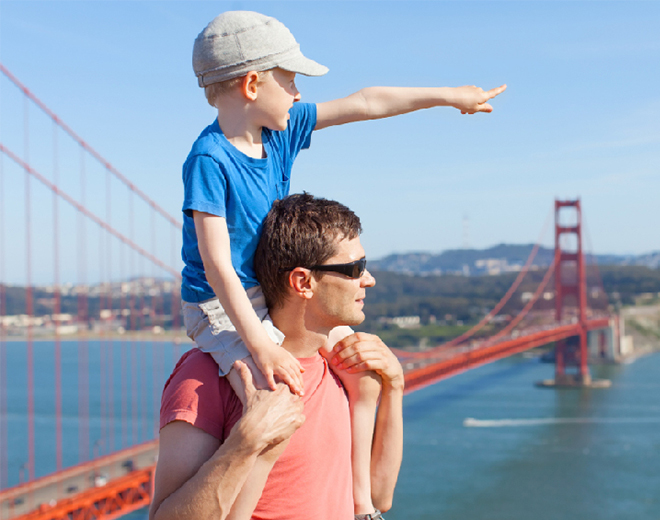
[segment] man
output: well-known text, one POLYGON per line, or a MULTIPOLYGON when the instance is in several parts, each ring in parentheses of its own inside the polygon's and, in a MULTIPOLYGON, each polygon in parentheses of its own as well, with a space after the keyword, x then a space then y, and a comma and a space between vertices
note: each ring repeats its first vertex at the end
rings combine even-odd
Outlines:
POLYGON ((375 336, 359 333, 346 337, 325 359, 318 354, 328 343, 328 333, 336 327, 359 324, 364 318, 363 307, 366 288, 376 283, 366 268, 363 249, 359 241, 360 221, 350 210, 340 204, 304 194, 291 196, 275 203, 266 220, 254 263, 275 326, 286 336, 282 346, 303 364, 305 391, 302 401, 282 385, 274 392, 254 389, 248 369, 238 361, 237 367, 246 385, 247 401, 244 409, 224 378, 217 378, 217 368, 209 356, 195 349, 183 356, 164 390, 161 417, 160 451, 150 518, 156 520, 191 518, 241 518, 301 520, 349 520, 353 518, 349 402, 339 380, 328 367, 352 373, 370 371, 382 380, 382 390, 373 441, 371 469, 371 489, 374 505, 381 510, 389 509, 401 461, 403 372, 393 353, 375 336), (266 452, 274 463, 266 482, 249 482, 250 497, 236 501, 250 473, 266 452))

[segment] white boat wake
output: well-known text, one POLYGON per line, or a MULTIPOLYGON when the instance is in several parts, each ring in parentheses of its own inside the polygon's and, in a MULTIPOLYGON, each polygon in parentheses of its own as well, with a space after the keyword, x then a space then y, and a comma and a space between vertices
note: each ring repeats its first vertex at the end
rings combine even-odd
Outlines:
POLYGON ((556 424, 593 424, 597 423, 628 424, 660 423, 660 417, 632 418, 609 418, 585 417, 583 418, 541 418, 519 419, 507 419, 483 420, 472 418, 466 418, 463 422, 464 427, 490 428, 503 427, 515 427, 534 426, 556 424))

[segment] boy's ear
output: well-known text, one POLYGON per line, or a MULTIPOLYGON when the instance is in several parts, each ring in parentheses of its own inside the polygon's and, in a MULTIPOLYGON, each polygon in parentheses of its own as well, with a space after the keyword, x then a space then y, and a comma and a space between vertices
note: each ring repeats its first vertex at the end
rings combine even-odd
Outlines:
POLYGON ((243 95, 249 100, 253 101, 257 99, 259 74, 255 71, 250 71, 243 79, 241 86, 241 90, 243 95))
POLYGON ((301 298, 309 300, 313 295, 312 278, 312 274, 310 270, 302 267, 294 268, 289 275, 289 284, 295 294, 301 298))

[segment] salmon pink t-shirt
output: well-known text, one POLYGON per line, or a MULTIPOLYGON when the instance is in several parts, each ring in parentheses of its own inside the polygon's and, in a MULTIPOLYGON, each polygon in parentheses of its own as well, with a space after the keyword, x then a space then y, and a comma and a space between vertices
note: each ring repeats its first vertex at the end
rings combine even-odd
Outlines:
MULTIPOLYGON (((303 375, 305 385, 304 408, 305 422, 293 435, 287 447, 272 469, 259 502, 252 516, 252 520, 353 520, 350 419, 347 397, 340 382, 320 355, 299 360, 305 369, 303 375)), ((225 378, 218 378, 217 366, 211 357, 195 348, 184 354, 165 385, 161 405, 160 428, 177 419, 187 422, 224 442, 234 425, 242 416, 242 405, 225 378)))

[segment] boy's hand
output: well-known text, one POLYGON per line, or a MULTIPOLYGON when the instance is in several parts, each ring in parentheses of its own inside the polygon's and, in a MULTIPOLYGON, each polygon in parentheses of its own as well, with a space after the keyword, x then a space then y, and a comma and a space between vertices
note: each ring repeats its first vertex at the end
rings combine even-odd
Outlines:
POLYGON ((268 346, 262 346, 253 353, 253 358, 255 363, 266 379, 268 387, 272 390, 277 389, 275 376, 290 387, 291 392, 300 396, 304 395, 304 385, 302 374, 304 370, 298 360, 286 350, 272 341, 268 346))
POLYGON ((493 107, 486 102, 492 99, 506 90, 507 86, 502 84, 502 86, 485 91, 481 88, 474 86, 465 86, 454 88, 455 97, 452 101, 450 105, 460 110, 462 114, 473 114, 477 112, 492 112, 493 107))

